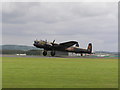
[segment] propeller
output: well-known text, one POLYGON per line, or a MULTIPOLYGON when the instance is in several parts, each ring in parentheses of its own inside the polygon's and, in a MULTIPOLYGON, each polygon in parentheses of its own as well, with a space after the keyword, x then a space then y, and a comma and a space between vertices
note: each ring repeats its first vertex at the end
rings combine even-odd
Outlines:
POLYGON ((52 46, 54 46, 55 40, 53 40, 52 44, 51 42, 52 46))
POLYGON ((47 38, 45 41, 45 44, 47 44, 47 38))
POLYGON ((51 42, 52 46, 53 52, 55 47, 55 46, 54 42, 55 44, 55 40, 53 40, 52 44, 51 42))
POLYGON ((38 41, 36 40, 38 39, 34 40, 34 42, 38 41))
POLYGON ((53 45, 55 41, 56 40, 53 40, 53 45))

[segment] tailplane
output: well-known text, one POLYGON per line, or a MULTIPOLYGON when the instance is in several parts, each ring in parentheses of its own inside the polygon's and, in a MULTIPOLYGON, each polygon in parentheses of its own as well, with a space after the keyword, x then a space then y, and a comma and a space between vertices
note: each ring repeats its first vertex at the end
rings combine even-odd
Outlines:
POLYGON ((89 53, 92 53, 92 43, 89 43, 88 46, 87 51, 88 49, 89 53))

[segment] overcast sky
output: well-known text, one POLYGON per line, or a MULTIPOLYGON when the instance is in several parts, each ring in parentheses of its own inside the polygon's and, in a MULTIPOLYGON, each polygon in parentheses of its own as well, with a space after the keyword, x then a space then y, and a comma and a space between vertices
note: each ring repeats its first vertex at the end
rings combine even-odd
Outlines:
POLYGON ((72 40, 78 41, 80 45, 80 47, 86 48, 89 42, 93 43, 93 47, 94 51, 102 50, 103 51, 117 51, 118 49, 118 9, 117 2, 105 2, 83 2, 55 2, 40 2, 42 3, 36 2, 37 3, 29 2, 24 2, 18 3, 12 2, 10 3, 6 2, 8 3, 3 3, 2 12, 2 30, 3 40, 2 44, 11 44, 24 45, 28 45, 32 46, 34 40, 36 39, 40 40, 41 39, 45 40, 52 41, 55 39, 57 43, 72 40))

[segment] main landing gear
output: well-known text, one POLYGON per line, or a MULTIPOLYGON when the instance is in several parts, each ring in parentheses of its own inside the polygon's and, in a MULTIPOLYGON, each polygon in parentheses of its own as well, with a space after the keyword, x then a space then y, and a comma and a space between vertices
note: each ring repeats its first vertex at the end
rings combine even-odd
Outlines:
POLYGON ((83 56, 82 52, 81 55, 82 56, 83 56))
MULTIPOLYGON (((44 57, 45 56, 47 55, 47 51, 45 49, 43 52, 44 57)), ((51 51, 50 55, 51 53, 51 56, 55 56, 55 51, 51 51)))
POLYGON ((46 56, 47 55, 47 51, 45 50, 44 49, 43 55, 46 56))
POLYGON ((51 56, 54 56, 55 55, 55 51, 51 51, 51 56))

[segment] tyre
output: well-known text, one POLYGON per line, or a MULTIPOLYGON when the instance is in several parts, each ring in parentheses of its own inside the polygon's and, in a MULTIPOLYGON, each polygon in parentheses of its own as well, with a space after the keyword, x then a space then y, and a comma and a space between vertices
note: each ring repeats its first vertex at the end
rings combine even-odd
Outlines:
POLYGON ((54 56, 55 55, 55 51, 51 51, 51 56, 54 56))
POLYGON ((81 55, 82 56, 83 56, 82 52, 81 55))
POLYGON ((47 51, 44 51, 43 54, 45 57, 47 55, 47 51))

